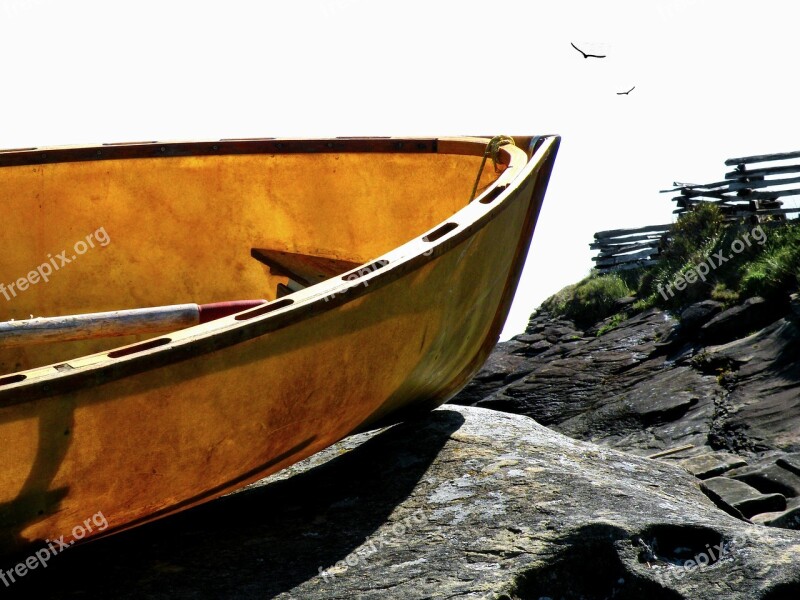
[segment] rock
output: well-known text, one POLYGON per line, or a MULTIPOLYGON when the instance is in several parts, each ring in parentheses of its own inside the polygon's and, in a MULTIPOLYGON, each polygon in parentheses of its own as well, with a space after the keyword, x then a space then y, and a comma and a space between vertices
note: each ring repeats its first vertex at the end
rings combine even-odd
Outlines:
POLYGON ((743 337, 773 322, 776 318, 775 307, 759 296, 748 299, 743 303, 722 312, 703 325, 700 329, 700 337, 706 344, 719 344, 743 337))
MULTIPOLYGON (((669 447, 689 443, 701 447, 706 444, 715 405, 722 393, 714 376, 703 374, 689 364, 678 364, 671 358, 663 355, 657 345, 662 336, 678 323, 674 318, 660 310, 651 310, 621 322, 615 329, 596 337, 559 342, 542 354, 530 357, 525 361, 524 373, 505 384, 497 385, 495 391, 476 401, 473 392, 455 398, 453 403, 468 404, 531 416, 541 423, 578 438, 595 441, 643 454, 650 454, 669 447)), ((540 332, 548 327, 540 322, 540 332)), ((546 318, 539 315, 534 320, 546 318)))
POLYGON ((800 497, 800 476, 775 464, 753 469, 738 469, 728 474, 729 477, 742 481, 764 493, 779 493, 788 498, 800 497))
POLYGON ((746 466, 746 462, 737 456, 722 452, 714 452, 693 457, 683 460, 678 464, 700 479, 706 479, 717 476, 736 468, 746 466))
POLYGON ((786 509, 786 498, 782 495, 777 493, 763 494, 756 489, 741 481, 721 476, 711 478, 702 482, 701 487, 706 494, 719 506, 731 514, 737 515, 741 514, 744 518, 748 518, 759 513, 782 511, 786 509))
POLYGON ((784 456, 777 460, 777 464, 783 468, 791 471, 796 474, 800 474, 800 453, 795 453, 784 456))
POLYGON ((680 317, 680 323, 683 330, 688 334, 693 334, 698 330, 712 318, 723 311, 724 304, 710 299, 698 302, 691 305, 681 312, 680 317))
POLYGON ((771 523, 771 522, 785 513, 785 511, 778 511, 774 512, 760 513, 751 517, 750 521, 755 524, 767 526, 767 523, 771 523))
POLYGON ((657 344, 665 352, 674 351, 682 345, 694 341, 700 328, 713 317, 721 312, 724 307, 722 303, 712 300, 704 300, 691 305, 681 312, 680 317, 680 322, 657 344))
POLYGON ((800 530, 800 506, 795 506, 795 507, 783 512, 775 514, 774 512, 770 519, 764 520, 764 525, 796 530, 800 530))
POLYGON ((235 598, 403 600, 408 599, 559 599, 676 600, 778 600, 800 594, 800 532, 751 525, 722 513, 699 489, 695 478, 677 466, 570 439, 523 417, 474 408, 446 406, 414 422, 354 436, 285 471, 243 491, 173 517, 81 547, 53 558, 47 569, 33 572, 3 592, 19 597, 56 595, 60 598, 235 598))
POLYGON ((518 380, 530 373, 533 368, 528 359, 541 356, 541 360, 546 360, 554 354, 547 351, 556 346, 555 354, 562 354, 584 337, 583 333, 571 322, 552 318, 548 313, 540 311, 532 315, 525 333, 516 336, 509 341, 498 344, 482 368, 458 396, 451 400, 451 404, 474 405, 493 392, 498 388, 518 380))
POLYGON ((800 452, 800 360, 800 325, 790 320, 780 319, 753 336, 706 349, 704 364, 713 367, 718 376, 728 372, 731 385, 718 407, 717 416, 711 435, 713 445, 724 447, 737 453, 748 452, 756 453, 777 450, 787 453, 800 452))
MULTIPOLYGON (((534 355, 528 353, 530 345, 515 339, 497 345, 496 351, 491 354, 480 371, 461 392, 459 397, 462 404, 474 404, 493 392, 498 386, 510 383, 529 373, 532 367, 528 367, 527 357, 534 355)), ((542 342, 549 347, 549 342, 542 342)))
POLYGON ((790 295, 790 301, 789 305, 792 317, 796 319, 800 318, 800 294, 794 293, 790 295))
MULTIPOLYGON (((510 352, 516 356, 525 357, 530 357, 535 356, 548 349, 555 343, 547 340, 544 334, 540 333, 536 334, 522 334, 515 337, 510 340, 518 345, 510 352)), ((485 370, 488 365, 485 365, 483 369, 485 370)), ((519 364, 525 364, 524 360, 519 364)))
POLYGON ((530 317, 525 333, 527 334, 544 333, 549 336, 559 332, 563 335, 567 336, 581 333, 579 328, 571 321, 565 319, 552 316, 546 311, 539 309, 530 317))
MULTIPOLYGON (((484 386, 481 399, 472 396, 466 404, 471 404, 531 416, 541 423, 574 437, 645 456, 691 443, 693 449, 659 459, 670 462, 698 460, 691 469, 699 478, 755 472, 774 467, 800 474, 800 338, 800 320, 784 319, 777 311, 772 316, 776 320, 753 335, 711 347, 692 335, 672 345, 662 343, 680 327, 673 316, 655 309, 623 320, 613 329, 596 336, 555 342, 542 352, 534 354, 519 346, 512 349, 515 357, 527 355, 503 381, 484 386), (720 463, 703 455, 725 457, 720 463)), ((718 304, 706 302, 694 305, 686 316, 693 328, 719 308, 718 304)), ((536 314, 530 323, 539 334, 550 327, 547 314, 536 314)), ((772 516, 758 522, 785 522, 772 516)))

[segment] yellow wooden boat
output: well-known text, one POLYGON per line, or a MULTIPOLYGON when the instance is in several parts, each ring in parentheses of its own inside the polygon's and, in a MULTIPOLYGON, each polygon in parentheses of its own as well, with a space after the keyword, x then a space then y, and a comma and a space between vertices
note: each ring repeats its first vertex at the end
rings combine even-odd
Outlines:
POLYGON ((56 540, 64 544, 118 531, 200 504, 280 470, 351 434, 444 403, 470 380, 497 341, 515 291, 559 143, 557 135, 513 138, 359 138, 311 140, 266 139, 181 143, 139 143, 0 151, 0 194, 4 223, 0 236, 0 321, 15 338, 0 339, 0 554, 20 553, 56 540), (163 321, 136 329, 105 330, 126 309, 144 308, 192 317, 163 321), (68 315, 83 320, 75 336, 35 338, 38 322, 50 325, 68 315), (257 299, 194 321, 196 306, 257 299))

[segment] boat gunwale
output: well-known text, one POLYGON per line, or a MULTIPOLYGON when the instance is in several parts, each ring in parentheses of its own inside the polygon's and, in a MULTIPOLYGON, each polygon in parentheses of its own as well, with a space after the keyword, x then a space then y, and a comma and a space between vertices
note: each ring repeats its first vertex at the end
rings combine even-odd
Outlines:
POLYGON ((351 153, 438 153, 438 138, 405 137, 367 138, 349 137, 312 139, 298 138, 266 138, 226 139, 206 141, 157 141, 106 143, 89 145, 36 147, 0 150, 0 167, 33 166, 71 162, 114 160, 257 154, 292 154, 346 152, 351 153))
MULTIPOLYGON (((283 303, 273 311, 246 318, 248 313, 262 311, 264 306, 252 309, 211 322, 168 333, 140 342, 74 358, 55 365, 47 365, 1 375, 0 380, 26 375, 25 379, 0 385, 0 406, 9 406, 94 386, 172 364, 251 340, 344 305, 376 289, 387 285, 420 268, 477 233, 508 206, 512 195, 540 165, 558 136, 542 136, 528 153, 515 146, 501 148, 502 160, 507 166, 499 177, 472 201, 423 234, 345 273, 268 303, 267 307, 283 303), (170 338, 168 343, 155 348, 115 358, 108 357, 109 353, 134 347, 162 338, 170 338), (345 278, 380 260, 388 261, 386 265, 352 281, 345 278), (444 225, 456 221, 458 226, 432 241, 423 239, 444 225), (57 370, 56 366, 90 360, 97 360, 66 370, 57 370)), ((431 140, 439 153, 482 155, 489 139, 468 137, 442 138, 431 140)), ((330 152, 346 151, 337 145, 330 152)), ((338 142, 354 140, 337 138, 338 142)), ((413 142, 416 138, 401 138, 413 142)))

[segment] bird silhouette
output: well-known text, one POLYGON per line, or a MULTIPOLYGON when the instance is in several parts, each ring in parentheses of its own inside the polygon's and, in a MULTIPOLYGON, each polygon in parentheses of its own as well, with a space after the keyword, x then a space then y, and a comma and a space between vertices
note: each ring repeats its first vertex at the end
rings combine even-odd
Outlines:
POLYGON ((597 58, 605 58, 606 56, 607 55, 602 55, 588 54, 579 49, 578 47, 573 44, 575 43, 571 43, 571 46, 583 55, 584 58, 590 58, 588 57, 597 58))
POLYGON ((625 92, 617 92, 617 95, 627 95, 636 88, 635 87, 634 85, 631 89, 625 92))

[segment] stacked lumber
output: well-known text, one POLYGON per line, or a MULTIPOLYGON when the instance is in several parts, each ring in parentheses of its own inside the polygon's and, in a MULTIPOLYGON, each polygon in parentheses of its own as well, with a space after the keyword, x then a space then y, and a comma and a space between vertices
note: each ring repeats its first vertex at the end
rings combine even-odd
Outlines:
POLYGON ((758 223, 766 221, 785 220, 789 214, 800 213, 800 207, 784 207, 781 198, 796 196, 800 195, 800 175, 800 164, 794 159, 800 159, 800 151, 760 155, 727 159, 724 165, 734 168, 726 173, 724 180, 705 184, 682 184, 676 181, 672 189, 662 190, 662 193, 680 193, 671 199, 676 202, 677 207, 673 212, 680 216, 703 203, 713 203, 717 205, 728 220, 733 221, 744 219, 758 223))
POLYGON ((598 255, 592 259, 595 263, 595 268, 600 271, 625 270, 655 264, 661 248, 661 241, 670 228, 670 224, 643 227, 634 229, 621 229, 598 232, 594 234, 595 241, 589 245, 591 249, 599 250, 598 255))

